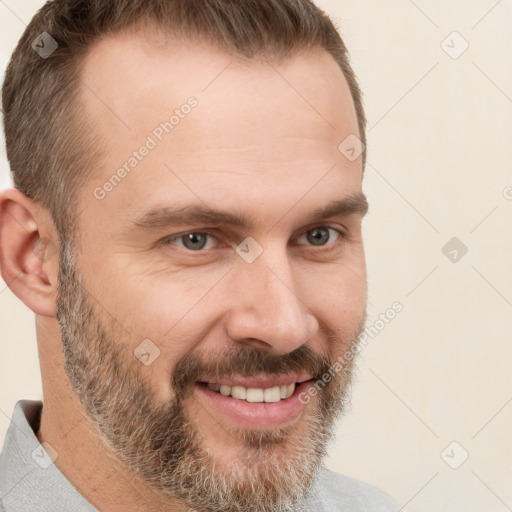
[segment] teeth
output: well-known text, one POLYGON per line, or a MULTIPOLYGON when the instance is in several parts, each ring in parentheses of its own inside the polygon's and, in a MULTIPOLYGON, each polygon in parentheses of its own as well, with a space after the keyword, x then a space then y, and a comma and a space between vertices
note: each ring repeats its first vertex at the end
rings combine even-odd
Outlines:
POLYGON ((271 388, 265 389, 264 394, 264 401, 268 403, 272 403, 281 401, 280 391, 280 387, 279 386, 271 388))
POLYGON ((232 388, 229 386, 225 385, 221 385, 220 388, 220 393, 225 396, 229 396, 231 393, 232 388))
POLYGON ((231 395, 232 397, 237 399, 244 400, 247 398, 247 389, 241 386, 233 386, 231 389, 231 395))
POLYGON ((260 388, 247 388, 237 385, 233 386, 213 384, 208 384, 209 389, 220 392, 224 396, 230 396, 236 399, 243 400, 252 403, 275 403, 288 398, 294 393, 296 385, 295 383, 291 383, 291 384, 264 389, 260 388))
POLYGON ((264 400, 264 390, 259 388, 249 388, 247 389, 247 393, 246 400, 249 402, 263 402, 264 400))

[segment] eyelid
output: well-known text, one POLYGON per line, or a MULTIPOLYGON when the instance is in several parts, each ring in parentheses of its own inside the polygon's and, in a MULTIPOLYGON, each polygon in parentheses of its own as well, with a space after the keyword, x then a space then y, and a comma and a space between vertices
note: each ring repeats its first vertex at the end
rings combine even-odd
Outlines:
POLYGON ((203 228, 199 229, 189 229, 189 230, 174 234, 166 236, 163 240, 172 239, 178 238, 188 234, 198 233, 201 234, 207 234, 213 237, 216 237, 213 233, 213 228, 203 228))
POLYGON ((345 226, 338 224, 334 224, 331 222, 325 222, 323 223, 316 223, 303 229, 302 234, 311 230, 319 228, 329 228, 337 231, 342 235, 348 235, 349 230, 345 226))
MULTIPOLYGON (((194 229, 166 236, 158 241, 158 245, 163 245, 161 246, 170 245, 178 245, 173 243, 177 240, 186 235, 194 233, 201 234, 205 234, 214 239, 219 241, 218 237, 213 233, 214 229, 210 228, 202 228, 200 229, 194 229)), ((208 249, 202 249, 197 251, 186 250, 189 252, 196 252, 198 253, 206 251, 208 249)))
MULTIPOLYGON (((181 232, 176 234, 166 236, 157 243, 160 245, 178 245, 171 243, 183 236, 193 233, 205 234, 219 242, 222 242, 215 233, 219 228, 200 228, 181 232)), ((348 230, 343 226, 336 224, 335 226, 329 223, 317 223, 307 227, 300 232, 293 240, 295 242, 301 237, 305 235, 306 233, 315 229, 324 228, 331 229, 338 232, 340 240, 348 237, 348 230)), ((311 245, 311 247, 319 249, 322 247, 330 247, 336 245, 338 241, 322 246, 317 246, 311 245)), ((196 251, 189 250, 184 248, 187 252, 194 253, 194 252, 199 253, 205 252, 210 249, 203 249, 196 251)), ((295 245, 308 245, 300 243, 295 245)))
POLYGON ((308 246, 318 249, 316 250, 321 250, 322 247, 332 247, 339 243, 341 239, 345 239, 348 235, 347 234, 346 229, 335 226, 337 227, 327 224, 320 224, 318 225, 314 225, 313 227, 309 227, 302 231, 303 232, 294 239, 297 240, 305 235, 310 231, 323 228, 329 229, 334 231, 338 233, 339 238, 333 242, 325 245, 318 246, 300 243, 296 245, 310 245, 308 246))

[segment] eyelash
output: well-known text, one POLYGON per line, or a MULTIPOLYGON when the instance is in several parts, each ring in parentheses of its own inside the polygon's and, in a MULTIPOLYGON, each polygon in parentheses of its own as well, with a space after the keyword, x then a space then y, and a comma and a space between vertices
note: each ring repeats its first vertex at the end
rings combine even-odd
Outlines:
MULTIPOLYGON (((327 247, 332 248, 340 244, 342 240, 347 238, 346 232, 338 228, 326 225, 320 225, 308 229, 298 236, 297 239, 302 237, 315 230, 324 228, 335 232, 340 236, 333 242, 329 243, 330 241, 325 245, 316 246, 312 244, 296 244, 299 245, 308 245, 311 247, 316 247, 320 250, 327 247)), ((208 229, 199 230, 189 231, 174 235, 168 236, 161 240, 161 245, 173 245, 174 242, 189 234, 196 234, 207 235, 212 238, 218 240, 213 231, 208 229)), ((205 248, 194 251, 183 246, 179 246, 188 252, 193 253, 203 253, 210 249, 205 248)))

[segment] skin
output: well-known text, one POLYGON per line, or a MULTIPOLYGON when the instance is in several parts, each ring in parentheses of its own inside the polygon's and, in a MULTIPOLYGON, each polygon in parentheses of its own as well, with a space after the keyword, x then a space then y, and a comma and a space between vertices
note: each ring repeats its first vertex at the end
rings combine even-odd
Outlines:
MULTIPOLYGON (((316 353, 337 357, 349 348, 346 340, 357 334, 364 317, 366 297, 366 272, 361 230, 362 212, 312 221, 311 212, 333 201, 362 194, 361 158, 349 162, 337 148, 349 134, 358 134, 356 114, 346 81, 333 58, 320 49, 298 54, 285 62, 242 61, 208 45, 173 41, 165 37, 135 32, 113 36, 94 46, 86 58, 80 100, 84 105, 84 120, 103 142, 103 158, 77 197, 79 252, 74 256, 85 286, 103 316, 126 334, 126 364, 137 366, 152 386, 155 401, 164 402, 173 397, 168 374, 181 359, 191 353, 214 354, 241 346, 256 348, 274 355, 286 355, 307 343, 316 353), (204 205, 233 213, 241 212, 252 221, 252 227, 194 224, 142 230, 134 222, 154 207, 204 205), (102 200, 93 195, 171 113, 193 95, 199 105, 102 200), (170 236, 208 229, 214 236, 200 254, 186 249, 178 239, 166 245, 157 243, 170 236), (322 225, 346 232, 340 240, 332 230, 330 246, 311 246, 304 234, 322 225), (152 364, 144 367, 132 354, 143 339, 151 339, 162 352, 152 364), (263 253, 249 265, 234 250, 249 235, 263 248, 263 253), (338 344, 327 336, 327 332, 338 332, 338 344)), ((187 511, 187 506, 163 496, 137 476, 127 473, 121 461, 105 448, 97 428, 80 403, 64 372, 56 303, 59 267, 58 236, 48 211, 21 193, 11 188, 0 195, 0 262, 3 279, 23 302, 35 312, 44 401, 39 440, 48 442, 58 453, 56 464, 83 496, 101 510, 165 510, 187 511), (45 240, 46 257, 31 249, 45 240)), ((236 426, 200 396, 187 402, 186 412, 202 430, 202 443, 223 468, 232 463, 241 447, 230 434, 236 426)), ((313 399, 291 423, 292 431, 283 455, 304 432, 315 403, 313 399)))

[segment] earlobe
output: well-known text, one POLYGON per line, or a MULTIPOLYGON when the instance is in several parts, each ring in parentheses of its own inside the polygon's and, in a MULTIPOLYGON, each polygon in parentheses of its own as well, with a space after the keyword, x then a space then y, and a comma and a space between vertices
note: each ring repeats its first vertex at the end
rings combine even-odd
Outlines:
POLYGON ((7 189, 0 194, 0 268, 2 277, 11 291, 33 311, 39 315, 50 317, 56 317, 56 304, 58 273, 58 236, 50 216, 41 206, 17 189, 7 189))

